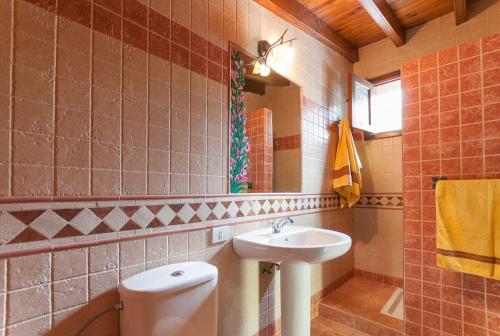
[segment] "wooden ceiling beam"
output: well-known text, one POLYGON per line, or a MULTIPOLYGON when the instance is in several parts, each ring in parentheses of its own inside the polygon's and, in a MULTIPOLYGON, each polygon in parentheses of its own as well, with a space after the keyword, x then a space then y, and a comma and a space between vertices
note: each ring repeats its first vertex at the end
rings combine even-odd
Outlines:
POLYGON ((312 13, 312 12, 296 0, 256 0, 256 2, 297 27, 320 41, 352 62, 357 62, 359 58, 358 50, 329 26, 312 13))
POLYGON ((401 46, 405 44, 405 32, 403 27, 397 18, 394 13, 385 0, 359 0, 360 3, 366 11, 375 22, 382 30, 386 35, 389 38, 393 41, 396 46, 401 46))
POLYGON ((455 19, 456 25, 459 25, 467 21, 467 7, 466 0, 454 0, 454 5, 455 19))

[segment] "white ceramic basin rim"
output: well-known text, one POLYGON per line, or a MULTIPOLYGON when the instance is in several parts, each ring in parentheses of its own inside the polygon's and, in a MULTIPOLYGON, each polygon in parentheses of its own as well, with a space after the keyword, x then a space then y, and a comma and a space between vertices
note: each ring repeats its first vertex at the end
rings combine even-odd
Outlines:
POLYGON ((310 227, 309 226, 285 226, 280 233, 273 233, 271 228, 257 230, 242 234, 234 237, 233 242, 236 253, 243 258, 278 263, 292 263, 296 262, 315 263, 323 262, 337 258, 346 253, 350 248, 352 243, 351 239, 348 235, 335 231, 310 227))

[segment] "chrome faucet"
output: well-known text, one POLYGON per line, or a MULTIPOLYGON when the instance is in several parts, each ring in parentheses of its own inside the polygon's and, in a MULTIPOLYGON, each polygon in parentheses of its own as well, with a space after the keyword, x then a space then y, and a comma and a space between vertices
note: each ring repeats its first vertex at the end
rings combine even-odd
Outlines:
POLYGON ((272 228, 273 233, 280 233, 283 227, 287 224, 293 224, 294 222, 294 220, 290 218, 285 218, 287 219, 281 219, 277 221, 273 221, 272 228))

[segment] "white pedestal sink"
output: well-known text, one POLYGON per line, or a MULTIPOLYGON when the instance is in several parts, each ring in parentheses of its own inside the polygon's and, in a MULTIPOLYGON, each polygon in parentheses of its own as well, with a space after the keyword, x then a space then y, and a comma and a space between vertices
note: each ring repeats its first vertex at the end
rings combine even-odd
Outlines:
POLYGON ((271 228, 256 230, 234 237, 233 242, 236 253, 242 258, 275 263, 279 263, 281 267, 281 315, 282 335, 289 336, 310 336, 310 320, 311 312, 310 301, 311 289, 310 264, 323 262, 334 259, 344 254, 350 249, 352 241, 350 237, 340 232, 302 226, 285 226, 280 233, 273 233, 271 228))

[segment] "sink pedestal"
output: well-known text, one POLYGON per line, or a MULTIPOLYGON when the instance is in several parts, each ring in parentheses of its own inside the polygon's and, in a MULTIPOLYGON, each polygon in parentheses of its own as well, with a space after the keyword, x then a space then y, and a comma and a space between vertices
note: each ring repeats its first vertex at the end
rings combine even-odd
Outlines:
POLYGON ((303 226, 285 226, 280 233, 275 233, 269 228, 260 229, 238 235, 233 238, 233 245, 237 254, 243 258, 256 260, 264 262, 281 263, 281 323, 283 336, 310 336, 311 304, 311 264, 316 264, 328 261, 339 257, 346 253, 351 247, 351 238, 343 233, 325 229, 303 226))
POLYGON ((307 263, 297 262, 295 263, 287 263, 281 264, 280 271, 281 281, 281 323, 282 335, 291 336, 306 336, 310 335, 311 303, 311 266, 307 263))

